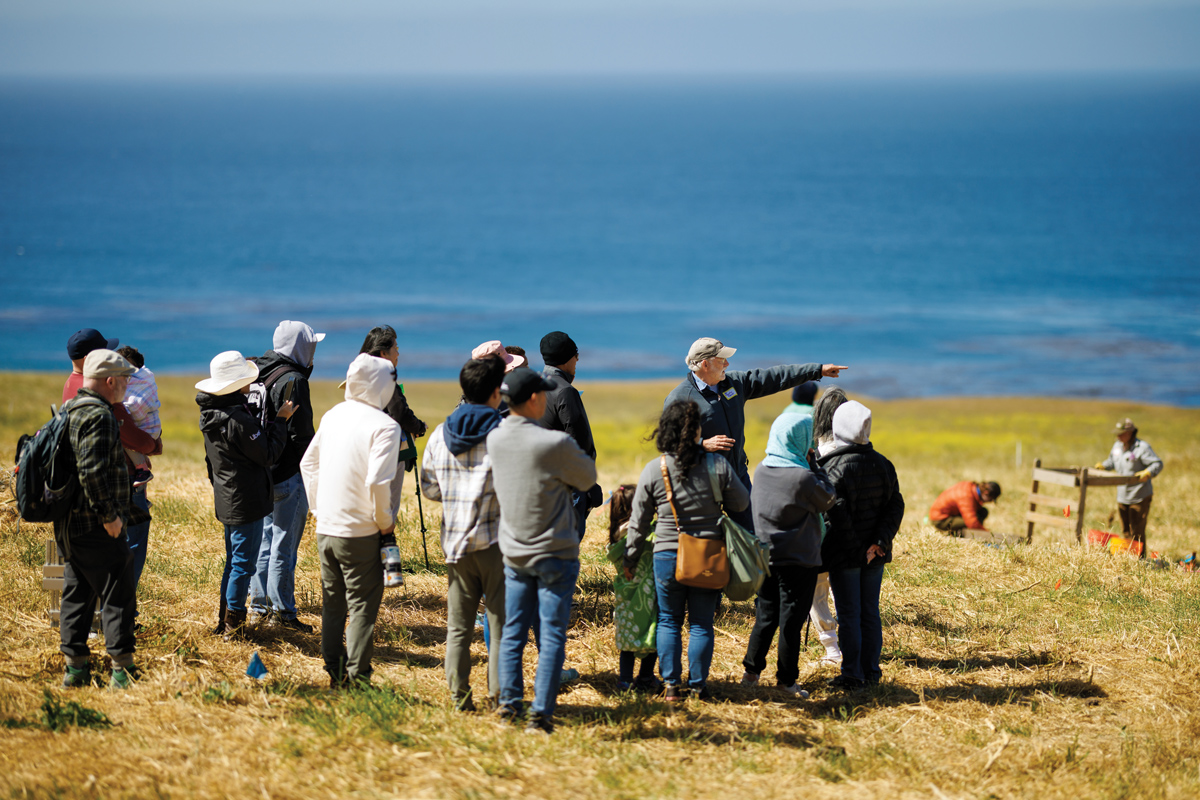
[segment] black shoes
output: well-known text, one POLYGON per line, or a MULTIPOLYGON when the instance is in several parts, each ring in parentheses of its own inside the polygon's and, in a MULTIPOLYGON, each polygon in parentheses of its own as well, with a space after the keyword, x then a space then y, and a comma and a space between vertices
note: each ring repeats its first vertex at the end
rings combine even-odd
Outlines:
POLYGON ((309 634, 314 633, 314 627, 303 622, 296 618, 285 618, 277 616, 275 618, 277 626, 302 633, 309 634))
POLYGON ((826 685, 830 690, 847 691, 852 691, 863 688, 867 683, 845 675, 840 675, 828 681, 826 685))
POLYGON ((551 719, 540 714, 535 713, 530 715, 524 730, 526 734, 539 735, 551 735, 554 731, 554 725, 551 719))

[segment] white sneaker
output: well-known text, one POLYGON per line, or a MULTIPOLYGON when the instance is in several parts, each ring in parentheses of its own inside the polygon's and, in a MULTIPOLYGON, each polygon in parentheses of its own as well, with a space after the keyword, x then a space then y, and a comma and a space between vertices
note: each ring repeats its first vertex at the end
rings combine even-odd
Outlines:
POLYGON ((800 699, 809 699, 809 692, 799 686, 799 684, 792 684, 791 686, 781 687, 784 691, 797 697, 800 699))
POLYGON ((759 679, 759 674, 745 671, 739 683, 743 686, 757 686, 759 679))
POLYGON ((839 649, 827 649, 825 655, 820 658, 818 664, 834 665, 839 665, 842 663, 843 657, 839 649))

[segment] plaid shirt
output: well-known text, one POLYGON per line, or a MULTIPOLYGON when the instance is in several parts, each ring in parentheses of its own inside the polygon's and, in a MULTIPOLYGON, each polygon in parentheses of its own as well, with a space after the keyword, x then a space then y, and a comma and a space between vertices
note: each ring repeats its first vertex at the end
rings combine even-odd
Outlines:
POLYGON ((498 543, 500 511, 493 484, 491 462, 485 441, 458 456, 451 453, 444 443, 443 425, 438 425, 430 437, 422 460, 421 489, 426 498, 443 503, 441 542, 447 563, 457 563, 465 553, 484 550, 498 543))
MULTIPOLYGON (((99 399, 104 406, 89 404, 76 407, 77 401, 73 400, 63 409, 69 412, 68 435, 75 458, 80 488, 66 523, 66 533, 71 540, 109 538, 103 526, 119 516, 129 525, 146 521, 148 514, 131 504, 131 484, 120 439, 118 423, 112 412, 112 406, 96 392, 83 387, 76 397, 99 399)), ((61 531, 62 523, 57 523, 55 531, 61 531)))

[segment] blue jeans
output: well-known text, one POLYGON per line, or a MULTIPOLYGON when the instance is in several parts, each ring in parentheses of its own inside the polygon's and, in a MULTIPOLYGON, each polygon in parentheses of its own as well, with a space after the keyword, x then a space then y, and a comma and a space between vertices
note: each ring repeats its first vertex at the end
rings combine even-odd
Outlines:
POLYGON ((580 569, 579 560, 546 557, 531 566, 518 568, 505 565, 506 614, 500 648, 500 705, 520 714, 524 697, 523 654, 534 619, 540 619, 541 637, 535 681, 535 698, 531 708, 534 714, 550 719, 554 714, 565 655, 566 634, 570 619, 571 603, 580 569))
MULTIPOLYGON (((131 563, 130 567, 135 593, 145 566, 147 556, 148 538, 151 521, 126 527, 125 532, 131 558, 131 563)), ((145 486, 132 490, 131 499, 133 504, 144 511, 149 511, 149 506, 145 486)), ((135 599, 134 618, 138 614, 135 599)))
POLYGON ((879 662, 882 648, 882 631, 879 604, 884 565, 829 571, 829 578, 838 618, 838 641, 843 657, 841 671, 843 676, 859 681, 877 682, 882 675, 879 662))
POLYGON ((263 535, 257 559, 257 568, 251 586, 251 608, 256 614, 267 614, 272 608, 284 619, 293 619, 297 616, 294 578, 299 545, 304 528, 309 507, 301 475, 297 474, 274 486, 274 510, 263 521, 263 535))
POLYGON ((695 588, 678 583, 675 579, 676 551, 654 552, 653 563, 658 603, 657 634, 656 643, 662 676, 666 685, 679 686, 681 682, 682 634, 685 612, 689 623, 688 663, 689 667, 687 682, 690 688, 698 691, 705 688, 714 650, 714 617, 721 595, 721 591, 695 588))
POLYGON ((255 563, 263 532, 263 519, 235 526, 225 525, 226 560, 221 582, 221 592, 230 611, 242 612, 246 611, 246 600, 252 577, 255 575, 255 563))

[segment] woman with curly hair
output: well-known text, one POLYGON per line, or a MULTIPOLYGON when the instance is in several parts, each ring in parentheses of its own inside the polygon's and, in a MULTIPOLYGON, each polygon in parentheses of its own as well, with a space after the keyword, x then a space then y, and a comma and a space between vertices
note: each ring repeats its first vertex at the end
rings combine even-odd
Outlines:
POLYGON ((679 583, 675 578, 680 531, 699 538, 722 538, 719 524, 723 510, 713 494, 710 470, 721 491, 725 509, 737 512, 749 507, 750 495, 727 459, 704 453, 701 443, 701 423, 699 409, 694 401, 679 401, 667 405, 651 438, 662 455, 645 466, 635 491, 627 538, 624 567, 625 578, 632 580, 654 520, 653 567, 658 604, 656 645, 665 688, 664 696, 667 701, 680 701, 688 690, 704 701, 712 697, 706 684, 714 647, 713 617, 721 594, 720 590, 695 588, 679 583), (689 622, 688 674, 685 680, 682 675, 682 631, 685 615, 689 622))

